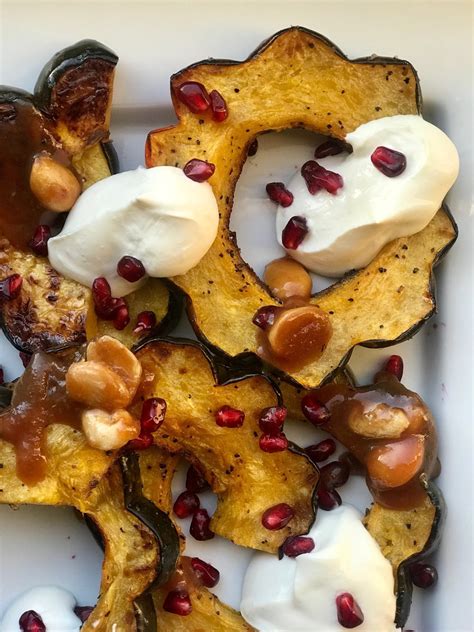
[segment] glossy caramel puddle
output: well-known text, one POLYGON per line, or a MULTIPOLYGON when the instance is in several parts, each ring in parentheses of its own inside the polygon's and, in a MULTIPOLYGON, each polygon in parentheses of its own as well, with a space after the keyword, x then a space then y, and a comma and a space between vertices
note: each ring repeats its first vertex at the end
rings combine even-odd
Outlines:
POLYGON ((356 388, 345 385, 329 384, 315 391, 318 400, 326 406, 332 415, 323 428, 341 442, 366 468, 367 483, 376 501, 386 507, 397 509, 411 509, 424 503, 426 492, 420 481, 420 474, 424 473, 429 478, 433 472, 436 463, 437 449, 437 435, 431 413, 418 395, 405 388, 398 380, 388 373, 380 373, 377 384, 356 388), (395 433, 397 436, 382 436, 395 433), (396 432, 397 427, 402 431, 396 432))
POLYGON ((15 387, 10 407, 0 414, 0 438, 12 443, 16 453, 17 475, 26 484, 33 485, 45 478, 47 466, 46 441, 46 430, 49 425, 60 423, 80 429, 81 425, 81 406, 72 401, 67 395, 65 379, 67 370, 70 365, 81 358, 81 352, 76 349, 53 354, 41 352, 35 354, 15 387))

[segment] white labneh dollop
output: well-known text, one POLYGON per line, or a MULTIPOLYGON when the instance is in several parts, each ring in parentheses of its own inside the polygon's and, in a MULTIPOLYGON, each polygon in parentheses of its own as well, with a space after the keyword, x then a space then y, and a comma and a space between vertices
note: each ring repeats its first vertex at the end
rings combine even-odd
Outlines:
POLYGON ((206 253, 216 237, 218 224, 218 207, 212 188, 208 182, 198 183, 185 176, 181 168, 162 166, 148 169, 143 168, 114 175, 94 184, 81 195, 70 212, 61 233, 48 241, 48 251, 51 264, 59 273, 90 287, 96 277, 105 277, 111 286, 113 296, 123 296, 135 290, 138 284, 126 281, 117 274, 116 267, 120 259, 127 254, 142 261, 148 275, 152 277, 172 277, 186 273, 198 263, 206 253))
POLYGON ((350 154, 345 153, 316 160, 322 166, 343 176, 343 187, 334 195, 323 189, 313 195, 309 193, 306 183, 299 170, 287 186, 294 196, 293 204, 286 208, 279 207, 276 220, 277 238, 281 244, 282 231, 292 216, 302 216, 306 218, 309 231, 298 248, 286 252, 311 271, 326 276, 337 277, 353 269, 359 269, 370 263, 384 245, 397 238, 417 233, 429 223, 440 207, 445 196, 455 181, 459 170, 459 161, 456 147, 443 131, 416 115, 399 115, 374 120, 360 126, 345 138, 354 151, 350 154), (406 168, 399 176, 387 177, 372 164, 371 155, 379 145, 402 153, 406 158, 406 168))
POLYGON ((362 524, 359 512, 351 506, 344 505, 328 512, 320 511, 309 534, 316 544, 312 552, 293 558, 284 557, 280 561, 276 556, 260 552, 254 554, 244 578, 241 611, 245 619, 260 632, 300 632, 320 630, 326 632, 338 632, 344 629, 337 621, 336 597, 343 593, 350 593, 358 603, 364 616, 364 622, 357 627, 358 632, 391 632, 396 629, 394 622, 396 606, 392 568, 375 541, 362 524))
POLYGON ((73 611, 77 601, 69 591, 53 586, 45 586, 30 589, 15 599, 6 610, 0 624, 0 632, 20 632, 19 620, 22 614, 30 610, 35 611, 42 619, 48 632, 79 632, 82 623, 73 611))

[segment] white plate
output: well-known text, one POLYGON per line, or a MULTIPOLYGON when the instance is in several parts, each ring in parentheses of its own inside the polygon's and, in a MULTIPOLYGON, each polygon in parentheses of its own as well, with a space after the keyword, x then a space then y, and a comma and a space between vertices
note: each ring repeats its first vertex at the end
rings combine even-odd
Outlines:
MULTIPOLYGON (((265 37, 288 25, 301 24, 326 35, 352 57, 371 54, 396 55, 410 60, 419 72, 425 100, 425 116, 443 128, 455 142, 461 155, 461 175, 448 200, 460 227, 460 239, 437 273, 439 313, 413 340, 398 347, 406 362, 406 385, 421 393, 432 409, 438 422, 443 473, 439 481, 450 507, 444 539, 436 561, 441 576, 437 588, 425 594, 416 590, 409 627, 426 632, 459 632, 472 630, 473 547, 472 538, 472 321, 472 173, 472 3, 466 2, 233 2, 25 2, 4 0, 1 6, 0 83, 31 89, 44 62, 57 50, 81 38, 92 37, 104 42, 119 54, 112 131, 123 169, 132 168, 143 161, 143 146, 147 130, 174 122, 169 96, 169 75, 188 64, 208 56, 244 59, 265 37)), ((92 604, 97 597, 101 557, 95 543, 70 510, 28 507, 13 511, 3 505, 0 509, 0 612, 17 593, 39 583, 55 583, 70 589, 82 604, 92 604)), ((249 162, 239 183, 233 220, 244 255, 259 271, 274 245, 270 239, 256 243, 253 235, 274 234, 268 205, 261 195, 261 182, 289 175, 295 164, 300 164, 314 142, 306 134, 295 133, 263 138, 257 156, 249 162), (249 229, 250 216, 259 217, 257 230, 249 229)), ((238 607, 242 574, 250 553, 218 538, 206 543, 189 542, 189 549, 216 564, 223 577, 216 591, 223 600, 238 607)), ((350 364, 361 380, 368 378, 387 351, 356 350, 350 364)), ((9 380, 22 371, 16 353, 1 339, 1 360, 9 380)), ((368 494, 353 483, 342 491, 346 500, 355 498, 361 507, 369 501, 368 494)), ((296 431, 303 444, 313 442, 316 433, 306 428, 296 431)), ((182 489, 182 479, 177 478, 176 489, 182 489)), ((205 499, 210 510, 214 499, 205 499)))

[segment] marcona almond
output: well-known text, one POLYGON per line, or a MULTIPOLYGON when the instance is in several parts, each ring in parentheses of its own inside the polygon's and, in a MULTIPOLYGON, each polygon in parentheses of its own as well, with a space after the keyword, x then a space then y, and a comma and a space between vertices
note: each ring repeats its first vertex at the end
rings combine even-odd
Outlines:
POLYGON ((110 336, 105 335, 89 343, 87 350, 87 360, 102 362, 106 364, 116 372, 124 381, 129 391, 130 399, 133 399, 139 385, 142 374, 142 367, 136 356, 124 345, 118 340, 110 336))
POLYGON ((118 410, 111 413, 100 409, 90 409, 82 413, 82 427, 88 444, 95 448, 102 450, 115 450, 121 448, 129 441, 138 437, 140 430, 140 422, 124 409, 118 410))
POLYGON ((322 354, 332 334, 332 327, 328 315, 317 307, 312 305, 283 310, 269 330, 268 335, 268 341, 273 352, 283 359, 293 360, 316 359, 322 354))
POLYGON ((62 212, 70 210, 78 198, 81 192, 81 185, 71 170, 54 159, 49 155, 45 153, 35 157, 31 170, 29 184, 32 192, 42 206, 51 211, 58 212, 62 212))
POLYGON ((348 425, 353 432, 364 437, 380 439, 387 438, 392 439, 399 438, 404 431, 409 427, 410 421, 407 415, 402 409, 390 406, 384 403, 375 405, 371 410, 362 411, 355 407, 349 416, 348 421, 348 425))
POLYGON ((422 435, 413 435, 404 439, 373 448, 370 452, 366 461, 367 472, 371 480, 375 486, 383 489, 399 487, 409 482, 420 471, 423 464, 425 452, 425 437, 422 435))
POLYGON ((130 393, 123 379, 111 368, 102 362, 90 361, 83 361, 70 365, 66 375, 66 386, 69 397, 91 408, 99 408, 111 411, 127 407, 131 401, 130 393))
POLYGON ((312 287, 312 280, 306 269, 299 263, 293 259, 287 258, 282 258, 273 261, 266 266, 264 274, 264 281, 268 286, 273 296, 281 300, 286 300, 292 297, 300 297, 306 299, 310 298, 312 287))

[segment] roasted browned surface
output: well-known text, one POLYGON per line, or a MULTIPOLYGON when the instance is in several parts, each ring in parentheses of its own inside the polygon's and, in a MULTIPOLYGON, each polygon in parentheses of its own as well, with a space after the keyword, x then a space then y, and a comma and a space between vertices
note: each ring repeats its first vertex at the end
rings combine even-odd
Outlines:
MULTIPOLYGON (((212 247, 198 265, 185 275, 173 278, 174 282, 186 292, 190 300, 189 311, 198 335, 231 356, 257 349, 257 328, 250 322, 258 307, 276 302, 241 257, 234 236, 228 229, 235 186, 245 160, 249 144, 262 132, 297 127, 341 138, 361 124, 376 118, 398 114, 415 114, 420 112, 416 73, 409 63, 394 59, 369 59, 352 62, 322 37, 301 28, 293 28, 276 35, 254 55, 243 63, 208 61, 193 65, 173 76, 171 82, 174 106, 179 119, 177 126, 151 132, 147 144, 147 165, 183 165, 192 158, 208 160, 216 165, 216 171, 209 181, 218 200, 220 215, 219 233, 212 247), (217 89, 227 101, 230 117, 223 123, 214 123, 208 114, 195 116, 174 96, 174 89, 185 81, 199 81, 209 90, 217 89)), ((444 210, 440 210, 430 224, 420 233, 388 244, 367 268, 314 297, 311 301, 330 315, 333 335, 322 357, 303 369, 291 373, 291 377, 306 387, 315 387, 345 360, 355 344, 381 346, 409 337, 435 309, 431 282, 432 266, 456 237, 453 222, 444 210)))
POLYGON ((199 465, 218 498, 218 505, 210 526, 217 533, 240 545, 275 553, 288 535, 307 532, 313 520, 313 494, 318 478, 317 472, 305 456, 289 451, 270 454, 259 450, 258 439, 261 433, 258 426, 258 418, 262 408, 277 404, 277 396, 271 384, 262 376, 249 377, 223 385, 217 385, 210 362, 198 345, 164 341, 147 343, 137 354, 144 368, 144 375, 150 374, 150 381, 145 384, 143 398, 155 396, 166 399, 168 407, 164 423, 154 435, 155 443, 173 454, 180 454, 199 465), (295 509, 295 516, 286 527, 278 531, 269 531, 261 525, 261 516, 267 508, 282 502, 290 504, 295 509), (222 428, 216 424, 215 413, 223 404, 245 411, 245 421, 241 428, 222 428))

